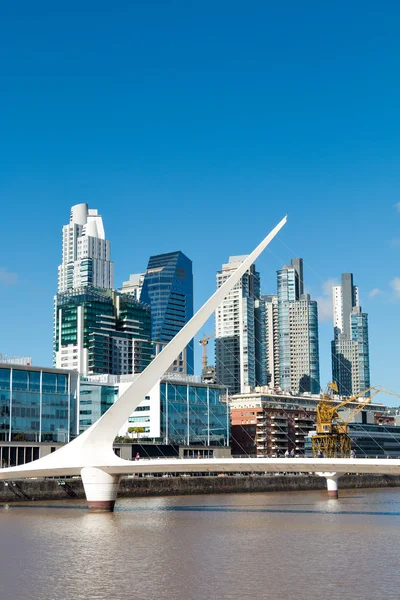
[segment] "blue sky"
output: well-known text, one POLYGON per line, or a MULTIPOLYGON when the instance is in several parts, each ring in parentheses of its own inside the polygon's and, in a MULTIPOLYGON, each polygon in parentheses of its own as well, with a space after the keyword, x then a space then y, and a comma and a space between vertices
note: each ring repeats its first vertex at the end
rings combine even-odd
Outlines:
POLYGON ((35 364, 50 365, 52 354, 52 302, 61 254, 61 226, 68 221, 70 206, 83 201, 101 210, 116 267, 116 284, 145 267, 150 254, 180 249, 194 261, 196 308, 215 289, 215 272, 230 254, 248 253, 286 212, 290 222, 258 262, 264 292, 276 291, 276 270, 295 255, 304 257, 306 285, 313 297, 322 297, 320 333, 321 381, 330 380, 330 342, 332 331, 326 288, 345 271, 352 271, 361 293, 362 307, 369 313, 372 382, 400 392, 399 358, 400 246, 400 162, 399 5, 395 2, 300 2, 177 0, 65 3, 21 0, 17 3, 2 3, 0 10, 0 232, 0 352, 33 355, 35 364))

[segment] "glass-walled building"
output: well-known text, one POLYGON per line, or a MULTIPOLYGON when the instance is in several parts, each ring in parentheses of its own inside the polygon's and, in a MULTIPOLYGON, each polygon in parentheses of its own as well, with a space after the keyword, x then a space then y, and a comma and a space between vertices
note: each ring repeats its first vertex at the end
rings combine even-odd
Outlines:
POLYGON ((81 433, 87 429, 103 415, 114 403, 118 396, 118 386, 106 385, 96 382, 90 382, 82 377, 80 387, 80 403, 79 426, 79 432, 81 433))
MULTIPOLYGON (((222 446, 229 445, 230 427, 229 411, 225 402, 227 388, 217 385, 205 384, 201 382, 201 377, 166 373, 162 379, 151 389, 119 431, 118 437, 129 438, 133 441, 150 441, 157 444, 222 446)), ((123 394, 130 382, 134 381, 135 376, 100 375, 86 378, 81 383, 81 402, 80 419, 81 431, 87 428, 123 394)))
POLYGON ((208 446, 213 445, 229 445, 230 422, 226 404, 221 403, 226 393, 225 388, 219 386, 201 385, 197 383, 170 381, 160 381, 160 436, 163 442, 167 444, 173 443, 183 445, 200 444, 208 446))
POLYGON ((0 441, 60 442, 65 443, 77 436, 77 418, 79 386, 77 372, 58 369, 0 364, 0 441))
POLYGON ((318 329, 318 310, 316 301, 311 300, 310 295, 304 293, 303 268, 303 262, 301 258, 296 258, 277 272, 278 294, 278 326, 280 387, 286 392, 297 394, 307 393, 316 394, 320 392, 319 348, 318 329))
POLYGON ((151 342, 151 308, 139 302, 132 296, 108 290, 82 288, 58 294, 56 298, 54 350, 55 354, 55 365, 60 368, 77 369, 83 376, 101 374, 129 374, 142 372, 153 358, 153 350, 151 342))
MULTIPOLYGON (((151 330, 152 340, 155 345, 156 352, 162 349, 183 327, 193 317, 193 284, 192 261, 181 252, 177 251, 150 257, 140 294, 140 301, 151 307, 151 330)), ((194 368, 194 348, 192 339, 183 352, 169 369, 178 373, 193 374, 194 368)))

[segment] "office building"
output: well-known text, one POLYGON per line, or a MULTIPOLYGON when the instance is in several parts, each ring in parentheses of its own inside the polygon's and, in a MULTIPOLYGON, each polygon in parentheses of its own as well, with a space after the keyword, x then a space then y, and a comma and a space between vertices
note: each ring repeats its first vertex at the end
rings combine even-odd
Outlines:
POLYGON ((56 298, 55 325, 55 365, 59 368, 77 369, 84 376, 106 373, 115 374, 127 374, 140 373, 152 361, 151 328, 151 312, 150 307, 139 302, 131 295, 123 294, 110 290, 99 290, 88 288, 81 288, 58 294, 56 298))
POLYGON ((6 364, 2 363, 0 367, 0 441, 11 442, 50 442, 67 443, 78 434, 77 414, 79 403, 79 387, 78 376, 76 372, 58 369, 6 364))
POLYGON ((278 294, 277 298, 278 308, 279 369, 279 385, 285 391, 295 393, 306 393, 317 394, 320 389, 319 359, 318 320, 318 310, 316 301, 311 300, 310 295, 304 293, 303 268, 303 262, 301 258, 292 259, 290 265, 285 266, 277 272, 278 288, 278 294))
POLYGON ((114 403, 118 397, 118 387, 114 385, 108 385, 97 381, 92 378, 81 378, 80 387, 80 400, 79 423, 79 433, 83 432, 100 418, 114 403))
MULTIPOLYGON (((151 336, 157 354, 172 339, 193 316, 193 284, 192 261, 181 252, 177 251, 150 257, 147 269, 141 286, 140 300, 151 307, 152 332, 151 336)), ((184 374, 193 374, 194 368, 194 345, 192 340, 170 368, 171 371, 184 374)))
POLYGON ((278 297, 275 295, 263 295, 256 303, 255 318, 256 316, 256 364, 257 386, 263 386, 267 385, 272 388, 278 388, 280 384, 279 357, 279 340, 278 317, 278 297))
MULTIPOLYGON (((264 333, 264 323, 260 322, 265 309, 257 302, 260 298, 260 276, 253 264, 251 267, 215 311, 216 335, 215 345, 217 382, 228 388, 231 394, 240 392, 257 385, 257 377, 263 369, 263 377, 266 377, 265 350, 266 341, 264 333), (257 359, 264 361, 259 370, 256 370, 257 359), (257 309, 259 321, 257 321, 258 337, 256 339, 256 309, 257 309), (258 338, 263 347, 258 347, 258 338)), ((222 270, 217 273, 217 289, 224 283, 244 260, 246 256, 231 256, 228 263, 222 265, 222 270)))
POLYGON ((369 343, 368 336, 368 315, 362 311, 359 302, 359 295, 358 288, 353 285, 353 274, 345 272, 342 276, 342 285, 333 287, 334 340, 332 342, 332 376, 338 387, 339 394, 343 396, 349 396, 360 393, 370 387, 369 343))
POLYGON ((110 259, 110 243, 106 238, 102 218, 96 209, 89 209, 85 202, 71 207, 70 222, 62 228, 62 263, 58 269, 58 292, 61 293, 74 288, 89 287, 104 289, 113 289, 114 266, 110 259))
MULTIPOLYGON (((143 442, 148 441, 159 444, 217 446, 228 446, 230 431, 229 413, 226 401, 226 390, 223 386, 202 384, 201 377, 184 375, 176 373, 166 373, 162 379, 152 388, 119 431, 121 437, 143 442)), ((102 393, 99 388, 104 386, 106 390, 103 394, 103 410, 106 410, 108 403, 113 401, 113 387, 116 391, 115 400, 125 390, 127 385, 133 380, 133 376, 100 375, 86 378, 81 384, 82 402, 88 401, 88 412, 93 404, 99 406, 102 393)), ((86 418, 85 428, 91 425, 89 412, 83 416, 81 410, 81 425, 86 418)))

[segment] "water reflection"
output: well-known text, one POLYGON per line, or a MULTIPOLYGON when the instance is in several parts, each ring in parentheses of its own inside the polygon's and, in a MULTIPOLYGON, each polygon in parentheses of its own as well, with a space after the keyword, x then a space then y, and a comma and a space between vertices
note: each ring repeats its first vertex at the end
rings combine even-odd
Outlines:
POLYGON ((1 538, 0 600, 146 600, 262 600, 266 598, 306 600, 351 600, 390 600, 399 597, 399 584, 397 552, 400 542, 400 491, 393 489, 384 491, 368 490, 347 491, 339 501, 328 501, 323 493, 315 492, 124 499, 119 500, 115 514, 89 514, 81 501, 11 505, 8 510, 0 509, 1 538))

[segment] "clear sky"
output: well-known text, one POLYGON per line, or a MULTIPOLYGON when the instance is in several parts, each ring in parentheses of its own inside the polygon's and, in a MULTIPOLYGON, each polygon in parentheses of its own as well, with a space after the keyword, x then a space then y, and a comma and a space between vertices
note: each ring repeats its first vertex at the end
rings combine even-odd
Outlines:
POLYGON ((70 205, 86 201, 101 212, 112 247, 117 286, 132 273, 145 269, 150 254, 180 249, 194 261, 196 308, 215 290, 215 272, 230 255, 247 253, 288 212, 289 223, 258 262, 264 293, 276 292, 276 270, 296 255, 304 257, 306 287, 313 297, 321 297, 320 347, 322 384, 330 379, 330 341, 333 329, 326 288, 345 271, 352 271, 359 287, 363 309, 370 314, 371 383, 384 385, 400 393, 399 351, 400 255, 400 99, 399 73, 400 61, 400 5, 394 1, 319 1, 137 0, 66 2, 20 0, 0 3, 0 352, 33 356, 35 364, 51 365, 53 302, 61 253, 61 226, 68 222, 70 205))

